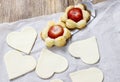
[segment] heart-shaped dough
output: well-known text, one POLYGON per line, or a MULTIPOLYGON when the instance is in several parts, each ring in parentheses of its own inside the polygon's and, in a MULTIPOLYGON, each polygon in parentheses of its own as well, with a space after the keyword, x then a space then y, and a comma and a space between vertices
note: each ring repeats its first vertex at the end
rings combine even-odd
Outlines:
POLYGON ((79 41, 78 41, 71 43, 68 49, 68 50, 73 57, 77 57, 82 59, 81 60, 87 64, 94 64, 98 62, 100 58, 97 44, 96 39, 95 37, 92 37, 85 40, 79 41))
POLYGON ((53 79, 49 82, 64 82, 62 80, 58 79, 53 79))
POLYGON ((68 66, 68 64, 67 60, 63 57, 52 52, 46 49, 43 49, 41 52, 40 56, 38 60, 38 63, 36 69, 36 73, 37 73, 39 77, 46 79, 51 77, 54 73, 58 73, 62 72, 66 70, 68 66))
POLYGON ((9 79, 13 79, 18 77, 33 70, 36 66, 36 63, 35 59, 31 56, 25 55, 24 57, 20 52, 12 50, 10 51, 9 52, 5 54, 4 58, 7 70, 9 79))
POLYGON ((103 74, 101 70, 95 67, 92 67, 92 68, 81 70, 71 73, 70 72, 70 77, 72 81, 73 82, 102 82, 103 80, 103 74))
POLYGON ((23 52, 27 54, 29 54, 33 46, 36 39, 37 35, 36 31, 31 27, 24 27, 21 32, 13 32, 9 33, 6 40, 9 46, 11 46, 13 48, 23 52))

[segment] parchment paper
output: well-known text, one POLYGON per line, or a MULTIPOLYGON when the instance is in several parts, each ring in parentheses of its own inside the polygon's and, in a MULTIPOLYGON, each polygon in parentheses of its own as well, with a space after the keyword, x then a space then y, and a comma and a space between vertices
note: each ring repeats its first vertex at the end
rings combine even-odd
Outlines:
POLYGON ((69 63, 69 67, 66 71, 62 73, 56 74, 51 78, 46 80, 44 80, 38 77, 36 73, 33 71, 18 78, 11 81, 9 81, 5 65, 3 57, 4 57, 5 53, 6 53, 10 50, 12 50, 12 48, 8 46, 5 40, 6 40, 6 38, 7 34, 13 31, 19 31, 22 27, 23 26, 31 26, 36 29, 36 30, 38 33, 38 37, 32 51, 30 55, 32 55, 37 60, 40 55, 40 52, 42 48, 45 48, 44 41, 42 41, 40 37, 40 33, 45 26, 46 26, 48 21, 53 20, 57 22, 59 18, 63 13, 59 13, 51 15, 39 17, 37 17, 30 19, 23 20, 12 23, 8 23, 0 24, 0 82, 48 82, 52 79, 57 78, 61 79, 65 82, 71 82, 71 80, 68 73, 82 69, 84 69, 95 66, 102 70, 104 74, 104 82, 120 82, 120 1, 118 0, 108 0, 110 1, 100 3, 95 5, 95 7, 97 11, 97 17, 93 20, 91 24, 90 24, 84 29, 79 32, 73 36, 71 40, 69 40, 67 45, 65 47, 59 48, 55 47, 48 49, 50 50, 65 57, 68 61, 69 63), (71 42, 84 39, 91 37, 91 36, 95 36, 97 38, 97 42, 99 47, 100 57, 101 57, 100 61, 96 64, 92 65, 88 65, 82 62, 81 59, 76 59, 69 54, 67 50, 67 49, 71 42))

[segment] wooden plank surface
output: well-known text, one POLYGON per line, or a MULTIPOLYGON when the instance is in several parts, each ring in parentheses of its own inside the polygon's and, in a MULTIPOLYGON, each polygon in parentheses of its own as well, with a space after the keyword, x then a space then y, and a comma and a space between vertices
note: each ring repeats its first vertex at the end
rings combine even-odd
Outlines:
MULTIPOLYGON (((29 18, 43 15, 46 15, 59 12, 64 11, 67 6, 76 4, 82 1, 80 0, 0 0, 0 23, 5 22, 10 22, 17 21, 17 20, 29 18)), ((97 3, 105 0, 93 0, 93 3, 97 3)))

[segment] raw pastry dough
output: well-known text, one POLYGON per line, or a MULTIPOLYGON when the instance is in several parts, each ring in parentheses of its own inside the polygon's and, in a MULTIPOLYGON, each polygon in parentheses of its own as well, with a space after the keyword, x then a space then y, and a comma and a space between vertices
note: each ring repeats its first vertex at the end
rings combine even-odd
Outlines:
POLYGON ((64 82, 62 80, 58 79, 54 79, 49 82, 64 82))
POLYGON ((27 54, 29 54, 35 42, 37 35, 36 31, 31 27, 24 27, 21 32, 13 32, 9 33, 6 40, 9 46, 11 46, 13 48, 23 52, 27 54))
POLYGON ((87 21, 88 22, 90 18, 90 14, 85 8, 83 4, 79 4, 75 6, 70 6, 66 8, 65 12, 61 18, 61 21, 65 23, 68 29, 74 29, 76 28, 81 29, 83 28, 87 25, 87 21), (83 18, 83 19, 78 22, 76 22, 70 19, 68 19, 67 13, 68 13, 70 9, 72 9, 73 8, 80 8, 82 10, 83 18))
POLYGON ((66 44, 66 40, 70 38, 71 37, 71 33, 66 27, 64 23, 60 22, 59 22, 56 24, 54 23, 56 22, 50 21, 47 27, 43 29, 42 33, 41 31, 41 36, 43 40, 44 40, 47 47, 51 47, 55 45, 56 46, 61 47, 65 45, 66 44), (48 36, 48 30, 49 30, 51 26, 53 26, 54 25, 61 25, 64 29, 64 31, 63 35, 57 38, 53 39, 48 36))
POLYGON ((68 64, 67 60, 63 57, 52 52, 46 49, 43 49, 41 52, 40 56, 38 60, 38 63, 36 68, 36 72, 39 77, 46 79, 51 77, 54 73, 58 73, 62 72, 66 70, 68 66, 68 64))
POLYGON ((72 73, 70 73, 70 77, 72 81, 73 82, 102 82, 103 80, 103 74, 101 70, 95 67, 91 67, 91 68, 77 71, 72 73))
POLYGON ((12 50, 8 52, 7 52, 4 57, 5 62, 8 74, 9 79, 13 79, 23 75, 31 71, 36 67, 36 63, 35 59, 31 56, 25 55, 24 57, 20 52, 12 50))
POLYGON ((82 59, 81 60, 87 64, 92 64, 97 63, 100 58, 97 44, 96 39, 95 37, 90 37, 92 38, 89 38, 85 40, 78 41, 71 43, 68 49, 68 50, 73 57, 77 57, 82 59))

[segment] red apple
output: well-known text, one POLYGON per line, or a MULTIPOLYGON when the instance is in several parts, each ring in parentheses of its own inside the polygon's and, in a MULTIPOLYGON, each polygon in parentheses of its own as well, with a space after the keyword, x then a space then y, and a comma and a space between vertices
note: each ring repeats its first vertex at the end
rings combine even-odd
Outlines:
POLYGON ((62 26, 58 25, 53 25, 55 26, 51 26, 48 32, 48 35, 49 37, 54 39, 58 37, 63 35, 64 31, 62 26))
POLYGON ((68 19, 70 19, 76 22, 81 21, 79 20, 83 19, 83 17, 82 10, 79 8, 73 8, 69 10, 67 14, 68 14, 68 19))

